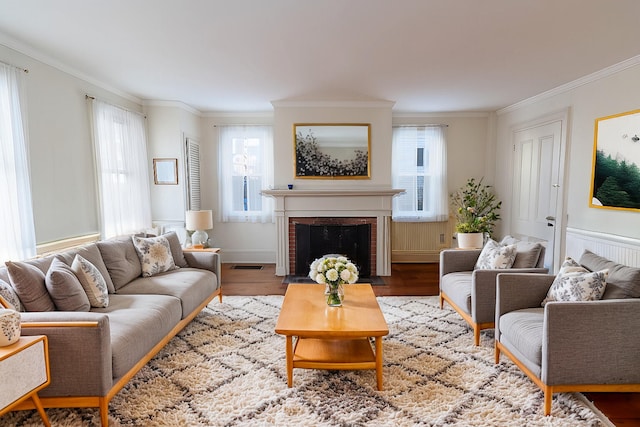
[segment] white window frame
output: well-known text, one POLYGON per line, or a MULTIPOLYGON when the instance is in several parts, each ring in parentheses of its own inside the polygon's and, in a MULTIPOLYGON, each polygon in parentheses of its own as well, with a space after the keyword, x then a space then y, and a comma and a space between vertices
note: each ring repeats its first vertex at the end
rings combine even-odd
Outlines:
POLYGON ((219 125, 219 169, 220 173, 219 188, 221 215, 221 222, 274 222, 272 198, 261 196, 260 192, 273 186, 273 135, 272 126, 266 125, 219 125), (244 189, 248 192, 240 204, 239 194, 234 190, 240 177, 244 182, 244 189), (257 149, 250 149, 250 144, 258 144, 257 149), (242 154, 239 148, 243 148, 242 154))
POLYGON ((398 126, 393 128, 392 157, 392 187, 405 189, 405 193, 396 196, 393 201, 392 220, 400 222, 436 222, 447 221, 449 214, 447 185, 446 156, 446 145, 443 125, 418 125, 416 126, 398 126))

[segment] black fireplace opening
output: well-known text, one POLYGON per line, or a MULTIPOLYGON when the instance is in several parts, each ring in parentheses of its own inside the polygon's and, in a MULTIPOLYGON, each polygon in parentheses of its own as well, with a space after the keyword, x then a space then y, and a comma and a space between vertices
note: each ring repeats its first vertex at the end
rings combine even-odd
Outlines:
POLYGON ((316 259, 329 254, 336 254, 343 255, 349 259, 358 267, 359 277, 369 278, 371 274, 370 246, 371 242, 371 224, 339 225, 295 224, 295 242, 296 246, 295 257, 295 271, 297 276, 308 276, 310 264, 316 259))

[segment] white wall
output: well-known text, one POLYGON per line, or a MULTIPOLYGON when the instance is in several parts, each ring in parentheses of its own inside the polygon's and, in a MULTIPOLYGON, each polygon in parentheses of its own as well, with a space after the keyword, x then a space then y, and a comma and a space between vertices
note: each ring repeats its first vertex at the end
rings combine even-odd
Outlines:
MULTIPOLYGON (((590 208, 590 185, 592 177, 592 161, 594 141, 594 125, 597 118, 637 109, 639 108, 640 90, 640 57, 636 57, 635 64, 611 68, 587 77, 579 81, 522 103, 499 114, 497 118, 497 148, 496 163, 505 166, 496 168, 496 181, 500 196, 508 202, 512 145, 511 134, 512 130, 519 125, 566 109, 570 111, 567 137, 567 152, 565 190, 567 221, 567 227, 603 233, 636 238, 640 238, 640 212, 590 208)), ((502 226, 508 226, 508 220, 502 226)))
POLYGON ((30 165, 36 239, 38 244, 99 232, 98 206, 88 103, 85 98, 86 94, 120 105, 133 111, 141 111, 140 103, 132 97, 125 98, 87 81, 4 46, 0 44, 0 61, 30 70, 26 76, 26 92, 30 165))

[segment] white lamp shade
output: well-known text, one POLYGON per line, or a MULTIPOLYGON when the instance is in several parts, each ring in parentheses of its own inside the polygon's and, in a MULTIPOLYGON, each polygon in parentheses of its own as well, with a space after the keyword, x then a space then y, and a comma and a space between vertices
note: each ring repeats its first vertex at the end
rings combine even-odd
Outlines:
POLYGON ((186 212, 186 229, 192 231, 203 230, 207 230, 212 229, 213 225, 212 214, 212 210, 204 210, 194 211, 190 210, 186 212))

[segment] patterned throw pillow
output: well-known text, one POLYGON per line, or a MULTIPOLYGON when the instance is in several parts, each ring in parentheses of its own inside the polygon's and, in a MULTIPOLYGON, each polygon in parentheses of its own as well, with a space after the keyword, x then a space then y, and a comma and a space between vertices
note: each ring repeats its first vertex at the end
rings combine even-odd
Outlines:
POLYGON ((516 245, 507 245, 503 246, 491 239, 489 239, 483 248, 474 268, 475 269, 507 269, 512 266, 516 256, 516 245))
POLYGON ((4 299, 10 306, 6 307, 17 311, 22 311, 21 303, 18 296, 15 291, 11 286, 11 285, 4 281, 0 279, 0 294, 4 299))
POLYGON ((102 308, 106 308, 109 303, 108 289, 105 279, 96 266, 91 263, 80 255, 76 255, 72 263, 71 268, 79 280, 89 300, 91 307, 102 308))
POLYGON ((605 290, 608 273, 607 269, 594 272, 588 270, 571 258, 567 256, 548 291, 547 296, 542 302, 542 306, 551 301, 587 301, 600 300, 605 290))
POLYGON ((133 243, 138 254, 142 268, 142 276, 147 277, 178 268, 175 264, 170 248, 169 242, 165 237, 161 236, 149 238, 144 238, 132 236, 133 243))

